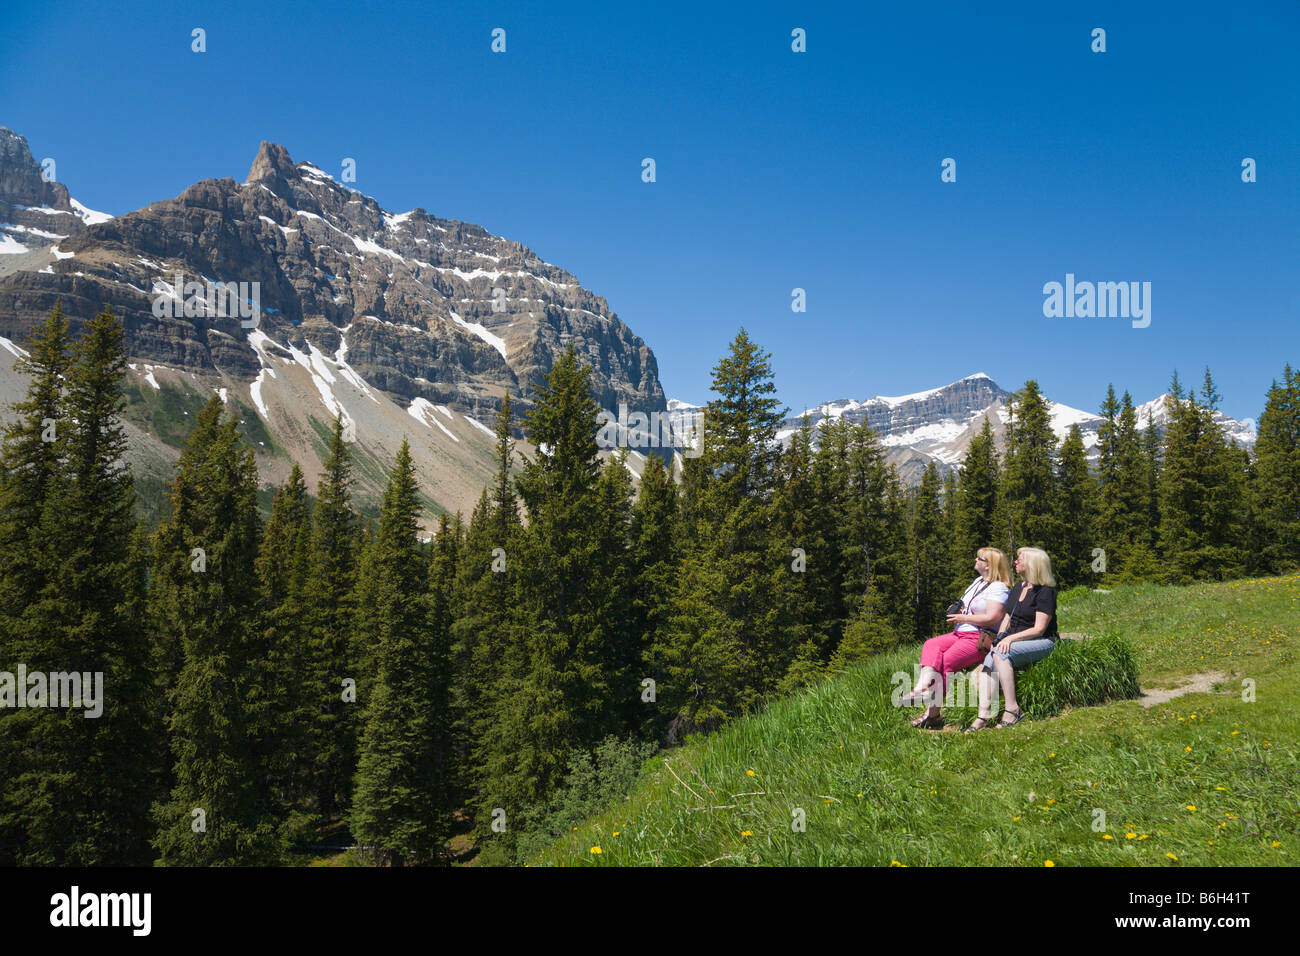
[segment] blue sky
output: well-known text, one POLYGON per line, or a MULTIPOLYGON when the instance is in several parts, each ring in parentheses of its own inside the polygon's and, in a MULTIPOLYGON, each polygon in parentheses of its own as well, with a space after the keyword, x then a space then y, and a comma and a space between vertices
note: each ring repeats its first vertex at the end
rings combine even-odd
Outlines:
POLYGON ((983 370, 1008 389, 1034 377, 1053 399, 1095 412, 1109 381, 1142 402, 1165 390, 1173 368, 1195 383, 1210 364, 1229 415, 1257 417, 1269 382, 1300 360, 1300 57, 1300 3, 1271 0, 1240 8, 1196 3, 854 4, 547 4, 30 4, 7 10, 0 45, 0 123, 21 132, 83 203, 116 215, 174 195, 202 177, 244 177, 263 138, 337 175, 344 156, 357 159, 357 187, 396 212, 419 206, 524 243, 598 293, 654 349, 667 395, 707 401, 712 368, 741 324, 772 354, 780 398, 794 408, 829 399, 910 393, 983 370), (1042 286, 1069 273, 1079 280, 1152 282, 1151 326, 1135 330, 1125 318, 1044 318, 1042 286), (207 53, 190 52, 192 28, 207 30, 207 53), (939 181, 944 157, 957 159, 957 183, 939 181), (489 51, 493 27, 506 29, 507 53, 489 51), (807 53, 791 52, 791 29, 807 30, 807 53), (1241 182, 1242 158, 1257 160, 1258 182, 1241 182), (656 159, 657 183, 641 182, 642 158, 656 159), (790 311, 793 288, 806 289, 807 313, 790 311), (1106 29, 1106 53, 1091 52, 1093 27, 1106 29))

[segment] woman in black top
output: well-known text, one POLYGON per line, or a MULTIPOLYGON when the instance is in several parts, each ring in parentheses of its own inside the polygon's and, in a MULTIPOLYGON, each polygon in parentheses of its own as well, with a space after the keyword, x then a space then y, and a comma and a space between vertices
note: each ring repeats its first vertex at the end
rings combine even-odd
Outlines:
POLYGON ((1056 615, 1056 588, 1048 554, 1040 548, 1025 547, 1018 550, 1015 568, 1021 582, 1011 589, 1000 628, 992 650, 986 655, 980 676, 979 715, 968 731, 984 730, 992 716, 992 700, 998 684, 1007 702, 1000 727, 1012 726, 1023 718, 1015 693, 1015 670, 1046 657, 1054 648, 1058 635, 1056 615))

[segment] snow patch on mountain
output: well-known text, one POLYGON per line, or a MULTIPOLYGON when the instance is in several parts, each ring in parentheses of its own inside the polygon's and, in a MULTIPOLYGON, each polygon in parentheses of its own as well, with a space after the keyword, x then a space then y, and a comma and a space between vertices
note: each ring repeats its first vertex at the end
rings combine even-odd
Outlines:
POLYGON ((449 314, 454 321, 464 327, 495 348, 501 355, 503 359, 507 359, 506 346, 504 340, 490 332, 482 324, 468 322, 461 318, 455 311, 449 310, 449 314))
POLYGON ((13 354, 17 358, 29 357, 30 353, 4 336, 0 336, 0 346, 13 354))
POLYGON ((109 221, 114 218, 112 215, 91 209, 85 206, 74 198, 70 198, 70 203, 75 213, 88 225, 92 225, 109 221))
POLYGON ((439 421, 436 414, 438 407, 422 397, 416 397, 406 411, 419 422, 427 426, 436 427, 455 442, 459 443, 459 439, 439 421))

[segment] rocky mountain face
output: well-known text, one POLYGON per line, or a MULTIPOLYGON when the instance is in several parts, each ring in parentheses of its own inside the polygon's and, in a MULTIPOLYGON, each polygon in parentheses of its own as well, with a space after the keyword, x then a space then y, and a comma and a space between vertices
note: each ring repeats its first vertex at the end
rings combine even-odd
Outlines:
POLYGON ((621 403, 647 414, 666 409, 654 354, 597 295, 581 287, 575 276, 543 260, 528 248, 469 223, 440 219, 419 208, 396 215, 273 143, 262 143, 245 180, 203 179, 176 197, 118 217, 82 216, 62 184, 45 182, 22 137, 0 129, 0 216, 11 223, 0 235, 20 235, 37 216, 48 225, 41 240, 0 259, 0 335, 14 347, 0 349, 0 400, 22 391, 11 382, 14 350, 59 300, 74 329, 106 303, 124 320, 142 445, 175 447, 158 416, 188 417, 214 390, 266 433, 259 462, 265 481, 278 481, 296 457, 310 476, 319 469, 322 425, 339 413, 374 468, 364 469, 363 492, 375 492, 404 433, 411 438, 417 463, 428 466, 426 492, 438 507, 467 510, 477 497, 491 459, 490 426, 507 390, 517 411, 524 412, 558 354, 571 343, 592 369, 593 390, 600 407, 616 410, 621 403), (228 282, 238 284, 239 300, 210 292, 228 282))
POLYGON ((21 262, 37 261, 26 254, 40 251, 57 241, 81 232, 88 224, 104 221, 110 217, 87 208, 71 198, 64 184, 46 178, 45 170, 36 162, 24 137, 0 126, 0 276, 21 262))
MULTIPOLYGON (((981 372, 944 386, 898 397, 876 397, 860 401, 845 399, 824 403, 803 412, 814 427, 828 420, 843 417, 855 424, 867 420, 888 450, 887 458, 897 467, 905 484, 917 484, 927 465, 933 460, 941 475, 960 466, 972 438, 979 433, 987 416, 1000 445, 1004 442, 1008 414, 1007 401, 1012 394, 981 372)), ((1048 400, 1052 426, 1058 441, 1064 438, 1072 425, 1078 424, 1090 459, 1096 459, 1098 430, 1103 420, 1100 416, 1048 400)), ((1230 439, 1245 447, 1253 446, 1256 437, 1254 420, 1237 421, 1217 412, 1216 417, 1230 439)), ((1136 407, 1139 429, 1146 430, 1149 412, 1156 428, 1168 423, 1168 394, 1136 407)), ((800 425, 802 416, 787 419, 777 435, 784 443, 800 425)))

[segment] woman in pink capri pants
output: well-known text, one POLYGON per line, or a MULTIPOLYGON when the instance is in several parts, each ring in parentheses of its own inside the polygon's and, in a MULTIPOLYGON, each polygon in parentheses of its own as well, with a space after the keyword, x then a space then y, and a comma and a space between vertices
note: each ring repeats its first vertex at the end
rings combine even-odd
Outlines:
POLYGON ((1009 595, 1010 573, 1007 559, 1003 552, 995 548, 986 547, 978 550, 974 565, 978 576, 965 591, 961 600, 961 612, 947 615, 947 620, 957 626, 952 632, 931 638, 923 644, 917 688, 900 699, 900 706, 910 706, 921 702, 929 705, 921 716, 912 722, 914 728, 937 729, 943 724, 940 714, 941 702, 947 690, 951 674, 974 665, 985 657, 978 647, 981 627, 995 627, 1003 616, 1003 609, 1009 595))
POLYGON ((987 655, 980 673, 978 717, 965 732, 974 732, 989 726, 999 685, 1006 702, 1003 718, 995 727, 1009 727, 1024 719, 1016 695, 1015 671, 1048 656, 1053 650, 1059 637, 1056 613, 1056 584, 1048 554, 1039 547, 1022 547, 1017 551, 1016 570, 1021 582, 1010 596, 993 648, 987 655))

